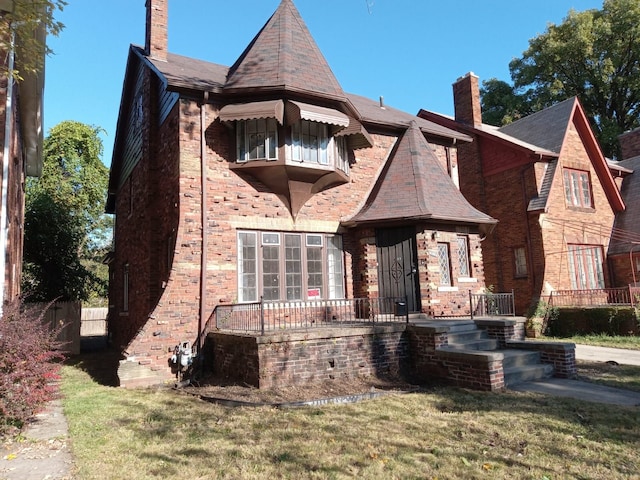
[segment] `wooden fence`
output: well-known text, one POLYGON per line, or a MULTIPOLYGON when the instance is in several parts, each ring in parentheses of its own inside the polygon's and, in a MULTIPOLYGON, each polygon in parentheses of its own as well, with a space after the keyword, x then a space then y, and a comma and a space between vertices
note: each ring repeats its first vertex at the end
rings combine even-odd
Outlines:
POLYGON ((63 345, 63 349, 71 355, 76 355, 80 353, 81 304, 81 302, 56 302, 50 306, 44 315, 43 321, 53 329, 62 327, 58 339, 63 345))
POLYGON ((99 336, 103 336, 107 334, 107 320, 108 308, 104 307, 105 308, 83 308, 81 315, 81 328, 80 333, 81 337, 99 336))

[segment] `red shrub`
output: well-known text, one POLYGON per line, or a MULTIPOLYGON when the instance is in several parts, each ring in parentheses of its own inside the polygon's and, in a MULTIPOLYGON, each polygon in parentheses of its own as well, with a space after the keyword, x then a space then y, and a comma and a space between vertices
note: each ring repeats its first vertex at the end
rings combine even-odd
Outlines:
POLYGON ((55 397, 60 361, 65 354, 58 349, 60 343, 56 340, 61 328, 43 324, 43 316, 49 306, 22 304, 18 301, 4 306, 0 322, 0 435, 4 435, 13 429, 19 428, 48 401, 55 397))

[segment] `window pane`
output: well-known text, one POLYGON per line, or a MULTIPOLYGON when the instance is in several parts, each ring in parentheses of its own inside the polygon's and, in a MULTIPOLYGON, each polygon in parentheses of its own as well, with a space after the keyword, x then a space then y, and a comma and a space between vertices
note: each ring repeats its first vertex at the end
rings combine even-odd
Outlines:
POLYGON ((322 291, 324 283, 323 272, 322 249, 323 248, 312 246, 307 247, 307 280, 308 298, 322 298, 322 291))
POLYGON ((438 255, 440 275, 440 284, 444 286, 451 286, 451 277, 449 257, 449 245, 446 243, 438 243, 438 255))
POLYGON ((301 249, 301 235, 285 235, 285 272, 286 300, 302 300, 302 272, 301 249))
POLYGON ((327 238, 328 279, 329 297, 331 299, 345 298, 344 279, 344 274, 342 248, 342 237, 338 236, 333 236, 327 238))
POLYGON ((238 234, 238 261, 239 301, 244 302, 257 301, 257 234, 249 232, 242 232, 238 234))
POLYGON ((526 251, 524 247, 518 247, 514 249, 515 276, 520 277, 527 276, 526 251))
POLYGON ((582 187, 582 196, 583 194, 582 202, 583 207, 591 207, 591 199, 589 179, 589 175, 586 173, 582 173, 580 176, 582 187))
POLYGON ((263 270, 262 274, 263 284, 263 296, 265 300, 280 300, 279 273, 280 264, 279 245, 263 245, 262 250, 262 266, 263 270))
POLYGON ((468 250, 468 241, 467 237, 463 236, 459 236, 457 239, 457 250, 458 260, 459 266, 460 276, 465 277, 470 277, 469 259, 468 250))

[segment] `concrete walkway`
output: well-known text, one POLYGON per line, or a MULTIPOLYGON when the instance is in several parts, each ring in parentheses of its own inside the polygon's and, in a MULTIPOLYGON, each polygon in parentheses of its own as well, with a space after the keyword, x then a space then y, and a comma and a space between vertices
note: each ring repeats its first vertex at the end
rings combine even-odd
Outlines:
POLYGON ((576 359, 581 360, 599 362, 615 362, 619 364, 633 365, 640 366, 640 350, 633 350, 612 348, 580 345, 576 345, 576 359))
MULTIPOLYGON (((532 392, 577 399, 599 403, 624 406, 640 406, 640 392, 619 389, 576 380, 552 378, 539 381, 529 382, 513 386, 511 390, 532 392)), ((613 362, 620 364, 640 366, 640 351, 581 345, 576 345, 576 359, 593 362, 613 362)))
POLYGON ((44 411, 38 414, 34 420, 23 430, 23 440, 3 445, 0 461, 0 480, 72 480, 73 460, 68 447, 69 440, 67 423, 60 400, 56 400, 49 403, 44 411))

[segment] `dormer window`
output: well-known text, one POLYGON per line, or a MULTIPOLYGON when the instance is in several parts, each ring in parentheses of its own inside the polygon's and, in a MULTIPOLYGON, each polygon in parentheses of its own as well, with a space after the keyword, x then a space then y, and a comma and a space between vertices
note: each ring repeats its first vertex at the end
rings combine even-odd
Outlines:
POLYGON ((242 163, 254 160, 277 160, 278 145, 277 124, 276 119, 257 119, 237 121, 236 128, 237 161, 242 163))

